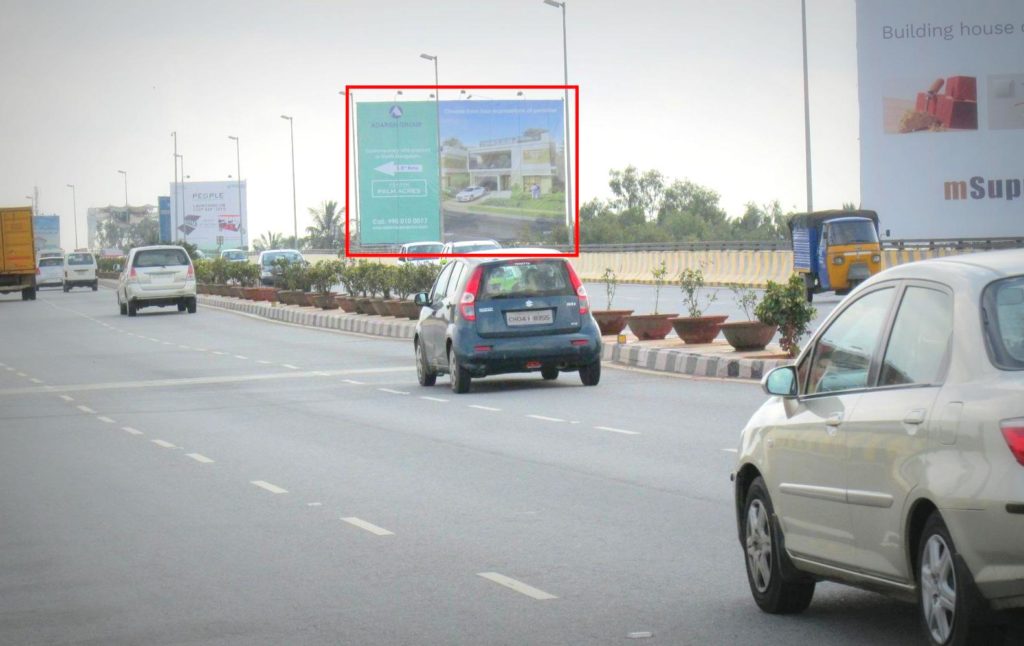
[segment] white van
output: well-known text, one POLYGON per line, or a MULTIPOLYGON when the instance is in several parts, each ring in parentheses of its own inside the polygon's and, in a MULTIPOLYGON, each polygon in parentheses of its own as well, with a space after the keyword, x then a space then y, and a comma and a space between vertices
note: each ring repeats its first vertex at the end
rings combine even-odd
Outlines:
POLYGON ((63 288, 65 293, 75 286, 90 287, 96 292, 98 288, 97 269, 97 262, 92 253, 82 251, 69 253, 64 257, 63 268, 63 288))

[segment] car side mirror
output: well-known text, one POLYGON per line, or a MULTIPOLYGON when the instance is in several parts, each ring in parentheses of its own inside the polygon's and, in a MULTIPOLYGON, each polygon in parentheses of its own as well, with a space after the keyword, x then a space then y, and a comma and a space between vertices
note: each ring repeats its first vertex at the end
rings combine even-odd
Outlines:
POLYGON ((427 292, 422 292, 415 294, 414 299, 415 304, 421 307, 425 307, 430 305, 429 301, 429 297, 427 292))
POLYGON ((794 366, 790 365, 781 367, 771 370, 762 380, 762 387, 766 394, 788 398, 795 398, 797 395, 797 385, 796 370, 794 366))

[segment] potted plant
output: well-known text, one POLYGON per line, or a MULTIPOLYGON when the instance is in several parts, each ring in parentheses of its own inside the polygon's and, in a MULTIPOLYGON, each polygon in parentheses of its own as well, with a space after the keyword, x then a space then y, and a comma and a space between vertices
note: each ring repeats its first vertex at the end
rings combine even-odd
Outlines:
POLYGON ((702 268, 687 268, 681 272, 678 278, 679 285, 683 295, 683 302, 687 310, 688 316, 673 318, 672 325, 680 339, 689 344, 702 344, 711 343, 717 335, 723 322, 727 319, 727 315, 704 316, 702 311, 717 299, 717 293, 707 290, 701 299, 701 291, 705 286, 702 268))
POLYGON ((383 302, 383 310, 389 315, 401 318, 405 317, 405 313, 401 298, 394 298, 400 294, 399 288, 400 276, 400 267, 396 265, 382 265, 382 274, 383 284, 385 288, 385 296, 383 302))
POLYGON ((210 288, 212 281, 212 271, 210 265, 210 261, 205 259, 195 259, 194 264, 195 275, 197 284, 197 292, 201 294, 211 294, 210 288))
POLYGON ((289 262, 284 259, 279 259, 274 262, 282 265, 281 279, 287 290, 278 293, 283 302, 300 306, 313 305, 306 302, 306 294, 311 290, 311 283, 309 275, 309 267, 303 262, 289 262))
POLYGON ((391 316, 382 301, 390 297, 389 285, 387 283, 386 271, 383 264, 378 263, 369 263, 367 266, 367 291, 370 296, 368 303, 368 313, 380 316, 391 316))
POLYGON ((653 314, 637 315, 633 314, 627 317, 627 323, 630 329, 636 337, 642 340, 657 340, 664 339, 668 332, 672 330, 672 324, 670 319, 675 317, 677 313, 662 314, 657 311, 660 297, 660 290, 664 286, 668 272, 666 264, 664 260, 651 272, 655 289, 655 306, 653 314))
POLYGON ((413 301, 409 300, 409 296, 416 291, 417 281, 417 263, 404 263, 395 269, 395 290, 398 297, 397 305, 393 309, 399 317, 414 319, 418 318, 420 309, 413 301))
POLYGON ((337 282, 338 274, 337 262, 332 260, 321 260, 308 270, 311 284, 314 294, 313 299, 316 306, 326 310, 337 309, 339 305, 330 292, 337 282))
POLYGON ((737 351, 763 350, 774 336, 777 330, 777 325, 769 325, 759 320, 754 320, 752 315, 758 305, 759 299, 756 291, 751 287, 733 283, 730 287, 736 303, 744 313, 747 320, 734 322, 723 323, 720 330, 728 343, 737 351))
POLYGON ((356 279, 354 263, 343 261, 339 261, 338 276, 338 280, 342 287, 345 293, 335 295, 335 299, 338 303, 341 309, 346 312, 356 312, 355 297, 356 292, 354 283, 356 279))
POLYGON ((794 273, 785 284, 768 281, 764 296, 755 309, 755 314, 760 321, 766 324, 778 326, 780 334, 780 346, 789 357, 796 357, 799 352, 798 342, 807 332, 810 323, 817 314, 817 310, 806 301, 806 286, 801 276, 794 273))
POLYGON ((617 286, 617 276, 613 269, 607 267, 601 277, 605 287, 607 302, 607 310, 592 310, 592 314, 599 327, 601 335, 617 335, 625 328, 628 316, 633 313, 633 310, 613 310, 613 301, 617 286))

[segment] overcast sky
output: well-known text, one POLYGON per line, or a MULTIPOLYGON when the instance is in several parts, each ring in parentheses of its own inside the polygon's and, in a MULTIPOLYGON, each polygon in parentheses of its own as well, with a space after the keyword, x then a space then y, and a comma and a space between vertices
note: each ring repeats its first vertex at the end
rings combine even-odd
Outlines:
MULTIPOLYGON (((0 126, 0 206, 23 204, 37 185, 42 212, 61 214, 63 247, 74 246, 69 183, 76 185, 81 245, 87 207, 124 203, 123 177, 116 170, 127 170, 129 202, 155 204, 174 178, 172 131, 176 131, 186 173, 194 180, 215 181, 236 175, 235 148, 228 135, 240 136, 242 176, 247 180, 251 238, 268 230, 292 232, 292 195, 288 124, 280 115, 294 116, 299 231, 308 224, 307 208, 329 199, 344 201, 344 103, 338 92, 347 84, 433 84, 433 65, 419 56, 420 52, 438 55, 441 84, 557 84, 563 82, 561 12, 539 0, 202 0, 0 0, 0 89, 3 93, 0 126)), ((569 82, 580 85, 581 200, 608 196, 607 171, 630 164, 713 187, 731 217, 741 215, 744 203, 780 200, 785 210, 805 206, 800 0, 567 0, 569 82)), ((859 198, 854 0, 808 0, 808 14, 815 207, 830 208, 859 198)))

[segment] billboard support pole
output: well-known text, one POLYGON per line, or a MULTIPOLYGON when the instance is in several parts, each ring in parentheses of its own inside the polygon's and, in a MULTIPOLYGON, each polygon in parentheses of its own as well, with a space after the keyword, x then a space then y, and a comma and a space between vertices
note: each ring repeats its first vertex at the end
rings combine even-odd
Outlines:
POLYGON ((242 180, 240 170, 240 148, 239 137, 231 135, 228 138, 235 141, 236 147, 236 153, 237 175, 236 174, 238 193, 239 225, 240 240, 242 248, 246 248, 246 245, 244 229, 247 229, 247 226, 243 226, 242 215, 242 180))
POLYGON ((803 62, 804 108, 805 150, 806 178, 807 204, 807 212, 813 212, 812 166, 811 151, 809 105, 808 60, 806 10, 806 0, 801 0, 802 36, 803 62))
POLYGON ((438 60, 438 56, 423 53, 420 57, 433 62, 435 75, 435 104, 436 130, 438 165, 438 199, 440 236, 441 242, 445 242, 445 227, 442 194, 442 154, 440 136, 439 101, 439 89, 438 60))

